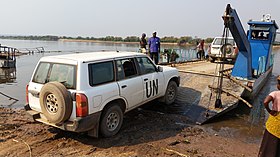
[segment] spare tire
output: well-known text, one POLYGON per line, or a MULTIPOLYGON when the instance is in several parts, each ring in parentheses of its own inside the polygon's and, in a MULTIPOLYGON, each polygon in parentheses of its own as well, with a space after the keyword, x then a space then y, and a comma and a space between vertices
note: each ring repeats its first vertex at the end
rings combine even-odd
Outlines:
POLYGON ((58 82, 49 82, 43 86, 41 90, 39 100, 40 98, 40 104, 42 112, 47 119, 50 123, 58 124, 65 121, 65 120, 69 119, 70 116, 72 112, 73 107, 73 103, 72 101, 70 92, 67 91, 66 87, 62 84, 58 82))
POLYGON ((223 53, 225 56, 230 55, 232 55, 234 51, 234 49, 232 45, 230 44, 224 44, 221 48, 222 55, 223 53))

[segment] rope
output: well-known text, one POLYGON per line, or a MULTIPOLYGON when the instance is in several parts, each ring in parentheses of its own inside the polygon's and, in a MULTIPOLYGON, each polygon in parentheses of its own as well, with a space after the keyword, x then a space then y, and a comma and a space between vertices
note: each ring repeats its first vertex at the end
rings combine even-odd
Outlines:
MULTIPOLYGON (((225 25, 223 31, 222 39, 220 43, 220 46, 221 44, 223 48, 222 52, 220 48, 219 52, 221 52, 222 60, 222 62, 218 64, 216 64, 214 76, 215 75, 218 73, 218 77, 217 88, 218 91, 216 95, 216 101, 219 100, 221 101, 222 88, 223 78, 223 74, 224 73, 220 72, 224 70, 224 66, 226 53, 225 48, 227 48, 223 45, 226 45, 228 41, 227 40, 229 33, 229 29, 225 23, 225 25), (218 68, 220 70, 217 72, 218 68)), ((209 110, 211 101, 213 94, 214 88, 211 88, 211 92, 209 98, 208 104, 207 105, 206 116, 209 116, 209 110)), ((216 77, 215 76, 212 83, 212 87, 214 87, 216 77)), ((216 105, 216 102, 215 103, 216 105)))
POLYGON ((220 42, 224 44, 221 44, 223 48, 222 53, 222 62, 219 67, 219 75, 220 77, 218 79, 218 94, 216 96, 216 100, 220 99, 221 101, 222 88, 223 78, 223 74, 224 73, 220 72, 224 70, 224 65, 226 53, 225 50, 225 48, 227 47, 223 46, 227 44, 227 39, 229 31, 230 30, 226 27, 224 27, 223 38, 223 39, 225 39, 220 42))

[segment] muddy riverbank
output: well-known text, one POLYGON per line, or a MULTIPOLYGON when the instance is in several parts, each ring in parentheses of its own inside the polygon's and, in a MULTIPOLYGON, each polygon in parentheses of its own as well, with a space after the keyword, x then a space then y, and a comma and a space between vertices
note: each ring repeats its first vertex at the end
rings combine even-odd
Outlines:
MULTIPOLYGON (((25 87, 29 80, 33 70, 38 60, 43 56, 62 54, 60 53, 46 53, 44 54, 38 54, 22 56, 18 57, 17 64, 17 69, 8 73, 3 80, 0 85, 1 92, 18 99, 16 103, 6 97, 0 96, 0 107, 5 107, 0 109, 0 149, 0 156, 30 156, 30 151, 32 156, 167 156, 222 157, 227 156, 232 157, 249 156, 247 157, 257 156, 262 131, 264 130, 263 125, 263 116, 259 111, 264 111, 259 109, 260 103, 253 108, 260 117, 254 118, 262 121, 258 123, 251 119, 253 117, 251 113, 245 106, 248 111, 240 111, 221 116, 220 120, 201 126, 195 125, 187 116, 173 111, 179 107, 175 105, 170 108, 160 105, 155 102, 146 105, 140 109, 136 109, 125 115, 124 123, 119 134, 111 138, 103 139, 97 139, 89 137, 84 134, 80 134, 62 131, 40 123, 34 122, 26 114, 22 108, 25 102, 25 87), (16 78, 9 78, 15 73, 16 78), (165 107, 167 112, 161 111, 165 107), (148 106, 157 106, 153 108, 148 106)), ((69 49, 86 50, 95 48, 104 49, 92 43, 86 46, 81 43, 70 42, 60 43, 49 43, 49 49, 58 50, 57 45, 67 47, 64 51, 69 49)), ((194 84, 195 88, 185 88, 198 93, 199 86, 194 84)), ((278 67, 278 63, 280 55, 275 54, 275 67, 278 67)), ((190 97, 189 103, 197 102, 195 97, 190 97)), ((192 69, 180 68, 178 64, 177 68, 181 71, 186 69, 190 73, 192 69)), ((274 68, 274 75, 279 74, 278 68, 274 68)), ((274 87, 272 80, 266 87, 274 87)), ((207 76, 199 81, 207 82, 207 76)), ((197 63, 190 63, 194 67, 198 67, 197 63)), ((193 78, 193 83, 197 83, 197 79, 193 78)), ((26 41, 22 45, 26 46, 26 41)), ((186 76, 187 80, 191 76, 186 76)), ((266 91, 263 95, 267 95, 266 91)), ((191 109, 188 113, 192 113, 191 109)), ((185 72, 184 75, 189 75, 185 72)), ((269 88, 268 91, 273 90, 269 88)), ((37 46, 31 45, 30 47, 37 46)))
MULTIPOLYGON (((251 157, 257 155, 260 141, 249 141, 242 138, 224 134, 222 131, 215 131, 203 126, 194 125, 193 113, 197 111, 188 109, 198 103, 202 93, 210 82, 208 77, 194 74, 181 73, 181 86, 179 90, 186 101, 185 103, 174 104, 167 106, 154 101, 130 112, 125 115, 123 125, 119 133, 111 138, 92 138, 86 135, 86 134, 67 132, 33 121, 20 106, 18 109, 8 108, 0 108, 0 149, 0 156, 115 156, 179 156, 202 157, 235 157, 246 156, 251 157), (200 82, 195 81, 200 79, 200 82)), ((180 70, 192 70, 192 66, 197 69, 206 69, 201 67, 213 68, 210 63, 204 62, 183 65, 176 67, 180 70)))
POLYGON ((92 138, 84 134, 80 134, 62 131, 46 125, 32 121, 23 109, 18 109, 0 108, 0 156, 180 156, 203 157, 227 157, 256 156, 258 151, 259 143, 248 143, 238 139, 225 137, 213 132, 206 132, 202 127, 193 125, 185 116, 170 114, 165 114, 144 109, 137 109, 130 112, 125 116, 123 126, 119 134, 111 138, 92 138))

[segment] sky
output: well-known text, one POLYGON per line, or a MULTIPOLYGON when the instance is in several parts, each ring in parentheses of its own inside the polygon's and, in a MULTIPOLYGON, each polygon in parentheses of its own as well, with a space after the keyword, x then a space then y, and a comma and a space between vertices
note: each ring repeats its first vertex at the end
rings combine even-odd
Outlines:
POLYGON ((135 36, 141 36, 142 33, 146 33, 148 37, 151 36, 153 31, 157 31, 159 37, 170 36, 180 37, 183 36, 189 36, 203 38, 213 37, 222 35, 223 27, 223 20, 221 18, 228 3, 236 10, 246 32, 248 19, 260 20, 264 14, 270 14, 280 27, 280 0, 194 0, 129 0, 0 0, 1 3, 0 16, 1 14, 0 35, 51 35, 76 37, 80 36, 85 37, 95 37, 116 36, 120 37, 135 36))

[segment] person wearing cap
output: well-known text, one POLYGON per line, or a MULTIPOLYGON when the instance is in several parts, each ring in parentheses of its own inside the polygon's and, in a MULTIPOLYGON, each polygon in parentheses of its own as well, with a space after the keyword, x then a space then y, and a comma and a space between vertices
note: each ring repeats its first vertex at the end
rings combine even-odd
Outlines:
POLYGON ((150 56, 153 61, 154 59, 155 64, 158 64, 158 61, 160 49, 160 38, 159 38, 155 35, 158 33, 154 32, 153 31, 153 35, 150 39, 149 37, 148 44, 149 44, 150 56))
POLYGON ((277 89, 279 90, 271 92, 265 99, 264 102, 264 106, 267 111, 269 114, 269 116, 266 122, 266 128, 263 137, 258 157, 279 157, 280 155, 280 106, 280 76, 278 76, 277 79, 277 89), (270 101, 272 104, 271 109, 269 106, 270 101))
POLYGON ((147 54, 146 46, 147 44, 146 38, 146 34, 144 33, 143 33, 141 38, 140 39, 140 48, 141 52, 147 54))

